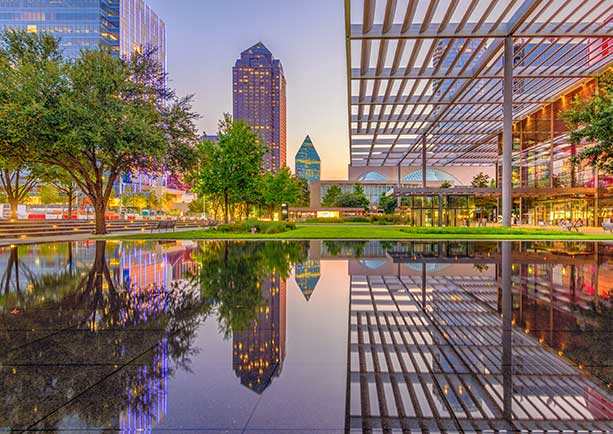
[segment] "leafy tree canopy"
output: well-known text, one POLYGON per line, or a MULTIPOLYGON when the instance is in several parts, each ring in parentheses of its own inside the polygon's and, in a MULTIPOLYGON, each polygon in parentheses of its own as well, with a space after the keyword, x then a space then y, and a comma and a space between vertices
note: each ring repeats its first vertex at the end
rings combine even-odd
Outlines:
POLYGON ((578 159, 586 162, 604 173, 613 174, 613 72, 605 72, 598 80, 599 92, 587 100, 576 99, 569 110, 564 113, 564 118, 571 132, 570 141, 575 144, 592 143, 579 153, 578 159))
POLYGON ((249 199, 254 204, 258 198, 258 178, 262 170, 262 160, 265 150, 253 129, 242 121, 233 121, 230 115, 226 114, 219 126, 219 142, 206 141, 199 146, 200 165, 195 176, 196 180, 196 190, 202 195, 222 196, 224 203, 224 219, 227 224, 229 220, 229 208, 230 202, 236 199, 249 199))

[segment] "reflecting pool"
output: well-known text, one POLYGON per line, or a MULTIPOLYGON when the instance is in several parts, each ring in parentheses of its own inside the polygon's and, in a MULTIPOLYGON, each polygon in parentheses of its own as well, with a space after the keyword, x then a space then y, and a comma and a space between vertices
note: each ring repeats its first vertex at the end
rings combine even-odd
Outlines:
POLYGON ((0 248, 0 432, 162 432, 247 433, 574 432, 613 432, 613 244, 548 242, 271 242, 212 241, 132 242, 90 241, 0 248))

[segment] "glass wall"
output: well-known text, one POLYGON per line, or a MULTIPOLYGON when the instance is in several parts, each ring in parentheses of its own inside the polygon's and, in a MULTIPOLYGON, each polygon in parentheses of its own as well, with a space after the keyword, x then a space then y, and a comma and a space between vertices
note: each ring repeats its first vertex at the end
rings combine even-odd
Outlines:
POLYGON ((402 212, 409 217, 409 223, 415 226, 439 226, 439 213, 442 226, 468 226, 474 220, 476 212, 475 199, 473 196, 440 196, 415 196, 402 199, 402 212), (439 203, 442 198, 442 203, 439 208, 439 203))
MULTIPOLYGON (((553 189, 548 197, 522 198, 522 222, 535 225, 555 225, 562 219, 583 220, 585 224, 596 225, 602 223, 602 218, 598 219, 594 210, 597 187, 604 188, 613 184, 613 178, 600 176, 598 186, 594 169, 586 163, 576 162, 576 156, 591 143, 575 145, 569 142, 568 129, 563 118, 563 113, 570 108, 575 98, 586 99, 596 93, 596 81, 590 81, 514 124, 513 133, 513 188, 536 191, 543 189, 553 189), (595 189, 580 196, 565 193, 564 189, 581 188, 595 189)), ((499 165, 498 180, 501 186, 502 172, 499 165)), ((502 154, 502 135, 499 139, 500 156, 502 154)))

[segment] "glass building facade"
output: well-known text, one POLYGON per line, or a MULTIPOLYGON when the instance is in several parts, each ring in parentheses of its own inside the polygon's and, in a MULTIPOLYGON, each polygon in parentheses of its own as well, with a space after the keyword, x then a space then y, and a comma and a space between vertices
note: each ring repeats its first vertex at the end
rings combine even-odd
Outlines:
POLYGON ((309 135, 307 136, 297 153, 295 159, 295 173, 297 177, 311 181, 318 181, 321 177, 321 161, 309 135))
POLYGON ((108 48, 117 56, 126 57, 136 50, 151 46, 156 49, 161 63, 166 66, 166 39, 165 24, 143 0, 0 0, 0 29, 10 28, 34 32, 46 32, 59 39, 65 56, 72 59, 77 58, 83 50, 96 49, 101 47, 108 48))
MULTIPOLYGON (((569 142, 569 132, 563 118, 563 112, 569 109, 575 99, 586 99, 597 92, 597 82, 592 80, 577 87, 553 102, 532 113, 514 125, 513 136, 513 186, 515 193, 515 214, 522 223, 542 226, 555 225, 562 219, 581 220, 586 224, 599 226, 604 220, 613 218, 613 201, 608 197, 607 188, 613 184, 613 177, 600 175, 588 164, 576 161, 576 157, 584 149, 593 144, 587 142, 576 145, 569 142)), ((502 151, 502 137, 500 137, 500 155, 502 151)), ((499 170, 499 183, 501 171, 499 170)))
POLYGON ((286 116, 286 82, 281 61, 273 58, 272 53, 260 42, 242 52, 233 69, 233 118, 242 120, 253 127, 268 150, 264 158, 264 168, 274 173, 286 165, 286 139, 287 133, 286 116))

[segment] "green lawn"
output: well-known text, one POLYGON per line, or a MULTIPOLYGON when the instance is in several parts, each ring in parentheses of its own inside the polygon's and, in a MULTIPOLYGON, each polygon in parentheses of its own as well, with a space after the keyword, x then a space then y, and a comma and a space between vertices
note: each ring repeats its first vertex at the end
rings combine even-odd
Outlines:
POLYGON ((242 234, 222 233, 204 230, 200 230, 172 233, 140 234, 116 237, 113 238, 146 240, 151 239, 339 239, 374 240, 421 239, 450 239, 513 240, 580 240, 584 241, 597 240, 606 240, 613 241, 613 234, 600 234, 596 235, 552 230, 512 229, 506 228, 419 228, 395 226, 332 224, 330 225, 299 225, 297 229, 279 234, 242 234))

